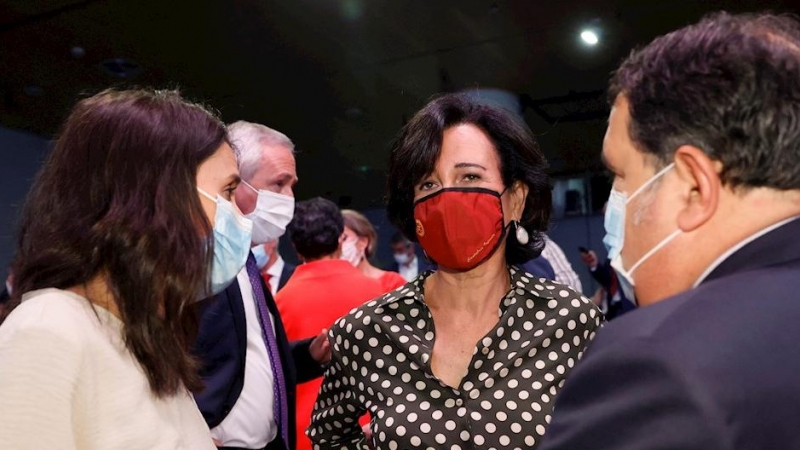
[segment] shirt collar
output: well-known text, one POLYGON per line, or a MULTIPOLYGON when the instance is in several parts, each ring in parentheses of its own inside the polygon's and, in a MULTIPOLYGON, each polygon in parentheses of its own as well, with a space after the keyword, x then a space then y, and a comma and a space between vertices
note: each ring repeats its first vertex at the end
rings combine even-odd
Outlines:
MULTIPOLYGON (((553 283, 534 276, 514 266, 508 266, 510 278, 510 286, 500 305, 501 314, 505 313, 506 309, 510 306, 516 303, 516 294, 523 294, 527 293, 542 298, 552 298, 552 295, 547 295, 550 291, 546 289, 545 285, 553 283)), ((376 306, 386 306, 390 304, 402 301, 412 300, 406 304, 419 303, 427 306, 424 299, 424 283, 427 278, 434 273, 431 269, 423 272, 415 279, 407 283, 402 287, 387 294, 376 306)))
POLYGON ((265 272, 274 278, 278 278, 281 276, 285 263, 281 256, 277 254, 277 259, 265 272))
POLYGON ((693 289, 698 286, 719 266, 732 255, 748 244, 770 232, 799 218, 800 216, 794 216, 769 226, 753 234, 736 244, 721 255, 707 267, 694 284, 693 289))

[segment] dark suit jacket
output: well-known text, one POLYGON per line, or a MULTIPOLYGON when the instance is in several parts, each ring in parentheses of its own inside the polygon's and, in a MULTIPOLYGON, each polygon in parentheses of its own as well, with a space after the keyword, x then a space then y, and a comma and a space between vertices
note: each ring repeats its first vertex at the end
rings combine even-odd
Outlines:
POLYGON ((279 281, 278 290, 282 289, 291 276, 293 275, 295 271, 297 266, 289 263, 284 260, 284 264, 279 281))
POLYGON ((539 256, 520 265, 520 268, 529 273, 538 277, 550 280, 555 280, 555 272, 551 264, 546 258, 539 256))
POLYGON ((637 450, 644 449, 800 449, 798 422, 800 415, 800 254, 800 220, 795 220, 747 244, 722 263, 695 289, 625 315, 599 331, 582 360, 571 373, 557 399, 553 419, 540 450, 593 449, 637 450))
MULTIPOLYGON (((246 328, 244 307, 238 282, 234 281, 226 290, 201 305, 200 330, 195 346, 195 353, 202 361, 201 375, 205 383, 205 389, 195 395, 195 400, 210 428, 217 426, 227 415, 236 402, 242 390, 244 379, 246 343, 246 328)), ((290 437, 289 449, 295 449, 296 438, 293 434, 295 427, 295 392, 297 383, 307 381, 322 375, 323 371, 319 364, 310 356, 309 349, 311 339, 289 343, 274 300, 262 281, 262 288, 265 293, 268 307, 275 320, 275 328, 287 389, 287 396, 290 437)))

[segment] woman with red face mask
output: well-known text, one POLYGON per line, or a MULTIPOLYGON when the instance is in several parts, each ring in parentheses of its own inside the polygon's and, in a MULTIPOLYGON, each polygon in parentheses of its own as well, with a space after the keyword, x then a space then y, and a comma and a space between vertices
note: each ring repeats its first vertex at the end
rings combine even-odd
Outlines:
POLYGON ((387 215, 410 239, 417 240, 439 270, 424 272, 404 287, 360 307, 338 321, 330 331, 334 355, 325 376, 307 435, 321 447, 374 448, 534 448, 543 437, 558 391, 602 320, 601 314, 589 300, 565 286, 527 274, 515 266, 538 255, 544 245, 542 234, 550 217, 551 197, 545 160, 529 129, 507 111, 478 103, 460 93, 434 99, 404 127, 391 153, 387 215), (371 415, 369 444, 356 420, 364 411, 371 415))

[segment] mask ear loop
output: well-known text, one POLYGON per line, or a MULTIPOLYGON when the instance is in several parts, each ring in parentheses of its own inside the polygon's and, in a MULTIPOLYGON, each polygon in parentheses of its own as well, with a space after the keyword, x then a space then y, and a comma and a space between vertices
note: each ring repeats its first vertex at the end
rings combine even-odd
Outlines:
POLYGON ((682 230, 678 229, 673 232, 657 245, 649 251, 643 256, 628 270, 628 274, 630 275, 644 262, 654 254, 666 245, 676 237, 682 233, 682 230))
POLYGON ((257 195, 260 191, 254 187, 249 183, 243 179, 240 182, 250 188, 253 192, 254 191, 257 195))

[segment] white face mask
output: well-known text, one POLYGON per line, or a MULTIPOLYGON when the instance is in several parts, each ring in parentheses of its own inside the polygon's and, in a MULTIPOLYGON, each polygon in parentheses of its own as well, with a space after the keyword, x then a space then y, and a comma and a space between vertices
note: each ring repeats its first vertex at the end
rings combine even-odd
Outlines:
POLYGON ((364 257, 363 252, 359 251, 356 245, 357 240, 351 240, 345 241, 342 245, 342 250, 341 254, 340 259, 350 262, 353 266, 357 267, 360 263, 364 257))
POLYGON ((400 265, 405 265, 409 264, 412 259, 410 255, 407 253, 394 253, 393 256, 396 262, 400 265))
POLYGON ((679 228, 665 238, 645 254, 627 270, 623 266, 621 252, 624 244, 626 209, 627 205, 650 185, 674 167, 674 163, 671 163, 652 177, 640 187, 629 197, 625 193, 612 188, 606 208, 604 225, 606 231, 606 235, 603 240, 611 260, 611 267, 619 274, 620 287, 625 295, 630 300, 635 301, 634 290, 635 283, 632 275, 634 271, 659 250, 665 246, 682 232, 679 228))
POLYGON ((252 238, 254 244, 262 244, 279 238, 285 233, 286 227, 293 217, 295 204, 295 201, 293 197, 275 193, 267 190, 258 190, 248 183, 242 180, 242 183, 257 193, 257 202, 254 210, 245 216, 253 222, 252 238))

